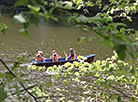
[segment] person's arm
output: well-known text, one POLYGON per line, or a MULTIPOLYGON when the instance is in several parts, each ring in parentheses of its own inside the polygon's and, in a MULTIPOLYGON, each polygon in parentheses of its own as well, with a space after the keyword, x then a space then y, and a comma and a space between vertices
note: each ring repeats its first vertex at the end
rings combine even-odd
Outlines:
POLYGON ((75 55, 72 53, 71 54, 68 58, 67 60, 68 60, 75 55))
POLYGON ((44 57, 40 56, 37 57, 44 60, 44 57))

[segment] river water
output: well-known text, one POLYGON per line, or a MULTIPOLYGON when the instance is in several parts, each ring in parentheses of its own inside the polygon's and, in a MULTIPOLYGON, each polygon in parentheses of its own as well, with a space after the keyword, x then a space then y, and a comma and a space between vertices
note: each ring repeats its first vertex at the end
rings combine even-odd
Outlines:
MULTIPOLYGON (((32 36, 24 37, 19 33, 19 31, 22 27, 22 25, 18 24, 17 23, 14 27, 12 24, 12 18, 7 15, 2 15, 1 13, 0 18, 0 22, 2 22, 6 24, 9 28, 6 34, 4 36, 0 31, 0 58, 5 62, 9 61, 10 62, 6 63, 11 69, 12 65, 11 61, 17 61, 17 57, 23 55, 27 56, 39 50, 44 49, 43 51, 44 55, 46 58, 50 58, 53 50, 57 50, 56 51, 61 57, 65 57, 64 52, 65 50, 68 55, 69 53, 69 49, 72 48, 74 49, 77 55, 83 55, 96 54, 94 61, 99 60, 105 59, 112 56, 112 50, 111 48, 107 49, 105 46, 97 44, 97 42, 99 39, 93 32, 89 32, 83 31, 78 27, 71 26, 57 25, 47 24, 41 21, 40 19, 41 22, 37 28, 33 23, 28 29, 32 36), (77 38, 80 37, 90 37, 88 36, 95 37, 95 39, 91 41, 84 40, 81 44, 77 44, 77 38)), ((56 96, 56 88, 61 88, 62 91, 64 95, 68 95, 66 97, 67 100, 72 100, 75 102, 81 101, 80 100, 85 96, 81 93, 83 93, 83 89, 79 87, 78 86, 75 82, 71 82, 71 84, 65 86, 62 84, 63 78, 60 78, 60 79, 56 81, 51 78, 52 77, 47 77, 45 72, 40 72, 32 70, 27 71, 27 67, 26 64, 31 61, 35 57, 37 53, 33 54, 35 55, 30 56, 23 62, 24 66, 21 67, 18 71, 18 73, 31 73, 27 76, 24 76, 24 80, 26 80, 32 78, 36 78, 41 77, 40 79, 35 79, 27 81, 26 82, 26 84, 31 84, 33 85, 37 83, 38 85, 43 84, 44 86, 47 82, 51 82, 53 83, 52 87, 48 88, 45 87, 45 92, 51 95, 56 96)), ((0 73, 1 73, 7 70, 6 69, 1 63, 0 66, 0 73)), ((53 98, 54 101, 58 101, 57 98, 53 98)), ((11 101, 7 99, 7 101, 9 101, 10 102, 11 101)), ((32 101, 30 100, 30 102, 34 102, 32 101)))

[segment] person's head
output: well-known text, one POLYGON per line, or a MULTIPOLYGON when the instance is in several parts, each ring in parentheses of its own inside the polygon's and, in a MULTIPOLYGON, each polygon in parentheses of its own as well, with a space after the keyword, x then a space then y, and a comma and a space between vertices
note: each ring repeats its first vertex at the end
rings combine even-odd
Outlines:
POLYGON ((53 53, 55 53, 55 50, 53 50, 53 53))
POLYGON ((40 50, 39 52, 38 50, 38 54, 42 54, 44 53, 40 50))
POLYGON ((73 52, 73 50, 74 49, 70 48, 70 52, 73 52))

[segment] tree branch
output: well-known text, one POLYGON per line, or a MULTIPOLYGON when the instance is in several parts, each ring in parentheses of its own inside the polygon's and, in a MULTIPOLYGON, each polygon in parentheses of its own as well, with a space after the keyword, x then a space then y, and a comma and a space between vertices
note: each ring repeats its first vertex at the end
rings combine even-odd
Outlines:
MULTIPOLYGON (((11 72, 12 76, 15 76, 13 77, 18 78, 16 76, 10 69, 4 62, 0 57, 0 60, 2 63, 6 68, 9 72, 10 74, 11 72)), ((36 102, 38 102, 35 96, 29 92, 25 86, 23 85, 24 84, 19 81, 20 85, 24 88, 24 90, 30 94, 34 99, 36 102)))

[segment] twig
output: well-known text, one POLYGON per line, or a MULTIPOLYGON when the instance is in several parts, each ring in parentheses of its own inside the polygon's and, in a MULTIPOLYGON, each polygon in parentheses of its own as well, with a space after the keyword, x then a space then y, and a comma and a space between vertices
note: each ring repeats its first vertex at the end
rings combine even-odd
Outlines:
MULTIPOLYGON (((62 96, 49 96, 50 98, 55 97, 65 97, 71 95, 69 94, 62 96)), ((42 97, 44 96, 40 97, 36 97, 37 99, 42 98, 48 98, 48 96, 42 97)))
POLYGON ((124 95, 125 97, 130 98, 132 97, 130 97, 123 92, 118 89, 112 85, 109 85, 116 90, 124 95))
MULTIPOLYGON (((18 78, 16 76, 9 68, 0 57, 0 60, 2 63, 6 68, 9 72, 10 73, 12 73, 10 74, 16 78, 18 78)), ((24 84, 19 81, 20 85, 24 88, 24 90, 30 94, 34 99, 36 102, 38 102, 35 96, 27 90, 27 88, 23 85, 24 84)))
MULTIPOLYGON (((32 88, 36 86, 37 86, 37 84, 32 86, 31 86, 27 88, 26 87, 27 90, 32 88)), ((24 90, 26 89, 22 89, 18 92, 21 92, 26 91, 24 90)), ((15 92, 10 95, 15 95, 17 93, 15 92)))

